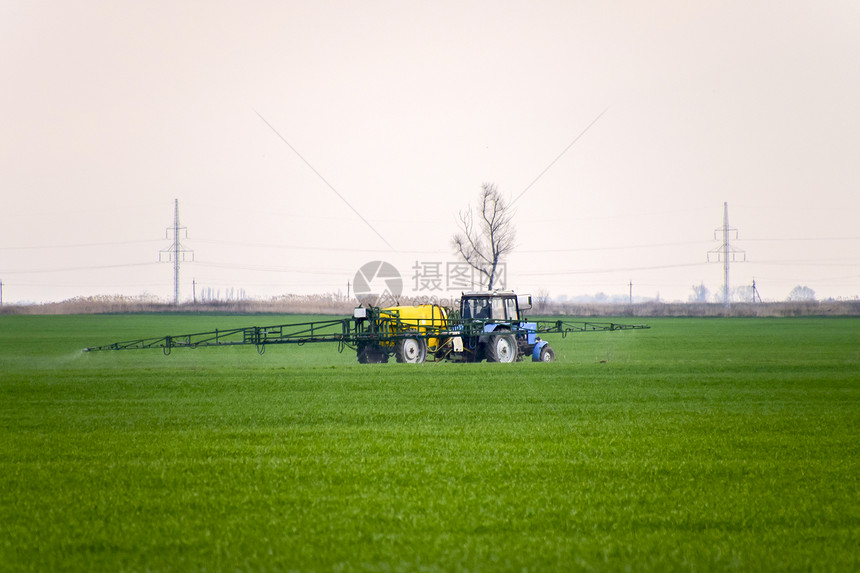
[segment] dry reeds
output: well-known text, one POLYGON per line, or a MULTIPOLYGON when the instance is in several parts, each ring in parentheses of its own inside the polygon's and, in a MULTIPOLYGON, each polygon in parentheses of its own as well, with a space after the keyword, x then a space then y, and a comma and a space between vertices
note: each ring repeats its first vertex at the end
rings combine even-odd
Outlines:
MULTIPOLYGON (((350 315, 357 304, 355 300, 331 293, 311 295, 286 294, 268 299, 218 300, 174 305, 150 295, 132 297, 115 295, 105 295, 74 298, 59 302, 29 305, 0 305, 0 314, 94 314, 184 312, 205 312, 239 314, 301 314, 350 315)), ((725 317, 860 316, 860 300, 828 300, 824 301, 792 301, 768 303, 733 303, 728 310, 722 303, 665 303, 656 301, 632 304, 610 303, 595 303, 545 302, 527 314, 531 315, 591 317, 725 317)), ((432 302, 448 307, 455 307, 459 301, 451 299, 436 300, 423 297, 401 297, 398 302, 401 306, 432 302)))

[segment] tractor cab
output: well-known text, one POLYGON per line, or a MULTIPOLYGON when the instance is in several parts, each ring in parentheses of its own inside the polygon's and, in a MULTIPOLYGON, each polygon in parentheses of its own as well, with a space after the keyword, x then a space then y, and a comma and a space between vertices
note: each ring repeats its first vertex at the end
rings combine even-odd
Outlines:
POLYGON ((459 353, 467 361, 513 362, 529 355, 536 361, 554 361, 554 353, 547 343, 537 336, 537 323, 527 322, 522 312, 531 308, 531 295, 518 295, 511 291, 493 291, 463 293, 461 297, 460 310, 461 328, 464 332, 459 347, 455 346, 455 354, 459 353))
POLYGON ((519 311, 531 308, 531 295, 517 295, 512 292, 494 291, 492 292, 477 292, 463 293, 461 298, 460 315, 462 319, 471 319, 501 321, 519 321, 523 318, 519 311))

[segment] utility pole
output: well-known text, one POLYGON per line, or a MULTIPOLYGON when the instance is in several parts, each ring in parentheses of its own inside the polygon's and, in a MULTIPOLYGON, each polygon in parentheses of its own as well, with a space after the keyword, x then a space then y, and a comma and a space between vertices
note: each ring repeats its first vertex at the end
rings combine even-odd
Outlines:
POLYGON ((708 252, 708 261, 712 262, 711 255, 715 256, 714 262, 722 262, 724 269, 724 305, 727 311, 730 307, 730 283, 729 279, 730 269, 730 262, 745 262, 746 256, 744 251, 731 246, 730 241, 733 234, 737 240, 737 230, 729 226, 727 201, 724 206, 723 226, 715 230, 715 240, 720 240, 720 235, 722 240, 722 245, 718 248, 708 252))
POLYGON ((633 287, 632 278, 629 283, 629 304, 632 305, 633 303, 633 293, 632 295, 633 289, 633 287))
POLYGON ((167 228, 166 234, 166 238, 170 238, 171 230, 173 238, 173 245, 159 252, 159 262, 172 262, 174 269, 174 304, 179 305, 179 290, 180 260, 185 262, 187 254, 190 254, 190 260, 193 261, 193 251, 183 247, 180 241, 180 232, 184 231, 187 239, 187 228, 179 226, 179 218, 178 199, 175 199, 174 216, 174 223, 172 228, 167 228))
POLYGON ((756 286, 756 282, 753 278, 752 285, 752 302, 755 303, 757 298, 759 303, 763 302, 762 301, 762 300, 756 286))
POLYGON ((0 306, 4 305, 3 304, 3 284, 1 279, 0 281, 0 306))

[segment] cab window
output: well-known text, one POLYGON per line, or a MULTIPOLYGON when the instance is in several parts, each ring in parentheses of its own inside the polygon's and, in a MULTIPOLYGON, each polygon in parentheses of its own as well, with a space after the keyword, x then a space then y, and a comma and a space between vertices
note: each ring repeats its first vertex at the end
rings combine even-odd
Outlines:
POLYGON ((495 320, 506 320, 505 309, 504 300, 500 298, 492 298, 492 318, 495 320))
POLYGON ((517 305, 515 298, 505 298, 506 312, 506 318, 509 320, 519 320, 517 305))
POLYGON ((475 298, 471 299, 467 299, 463 301, 462 318, 486 319, 490 319, 490 307, 486 298, 475 298))

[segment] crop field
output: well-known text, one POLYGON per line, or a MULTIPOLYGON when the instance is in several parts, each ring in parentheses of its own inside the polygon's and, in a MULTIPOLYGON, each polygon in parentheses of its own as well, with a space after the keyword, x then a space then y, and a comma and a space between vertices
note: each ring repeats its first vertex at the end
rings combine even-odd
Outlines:
POLYGON ((860 319, 651 319, 649 330, 548 335, 558 362, 502 364, 357 364, 353 352, 338 353, 336 345, 272 346, 261 357, 253 347, 177 349, 168 357, 157 350, 81 352, 84 347, 143 337, 299 321, 295 316, 140 315, 0 316, 0 571, 685 571, 860 571, 860 319))

